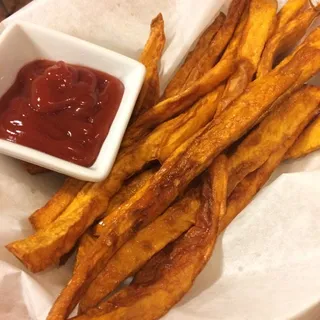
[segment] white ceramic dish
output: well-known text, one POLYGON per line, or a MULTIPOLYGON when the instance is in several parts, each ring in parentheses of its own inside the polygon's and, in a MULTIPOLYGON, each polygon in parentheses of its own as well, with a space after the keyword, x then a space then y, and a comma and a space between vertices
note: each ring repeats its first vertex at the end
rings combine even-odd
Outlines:
POLYGON ((112 167, 138 95, 141 88, 145 73, 145 67, 140 63, 130 58, 74 37, 29 23, 19 22, 7 28, 0 36, 0 58, 1 62, 0 79, 0 96, 2 96, 14 82, 18 72, 27 63, 37 59, 62 60, 72 64, 82 65, 108 73, 120 79, 125 87, 123 98, 109 132, 103 144, 95 163, 89 168, 77 165, 28 147, 0 139, 0 153, 14 157, 82 180, 91 181, 100 181, 108 175, 112 167))

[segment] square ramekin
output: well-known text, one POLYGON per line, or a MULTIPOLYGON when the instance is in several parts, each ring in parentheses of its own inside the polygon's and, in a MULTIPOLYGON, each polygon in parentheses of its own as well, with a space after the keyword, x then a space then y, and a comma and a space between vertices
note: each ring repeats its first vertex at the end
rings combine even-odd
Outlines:
POLYGON ((90 167, 83 167, 34 149, 1 139, 0 140, 0 153, 38 165, 69 176, 88 181, 100 181, 107 177, 113 165, 137 98, 142 85, 145 74, 145 67, 137 61, 117 53, 74 37, 29 23, 19 22, 6 28, 0 36, 0 61, 1 65, 0 76, 0 97, 4 94, 14 82, 19 71, 24 65, 37 59, 44 59, 57 61, 62 60, 68 63, 85 66, 108 73, 120 79, 125 87, 124 94, 120 106, 98 156, 94 164, 90 167))

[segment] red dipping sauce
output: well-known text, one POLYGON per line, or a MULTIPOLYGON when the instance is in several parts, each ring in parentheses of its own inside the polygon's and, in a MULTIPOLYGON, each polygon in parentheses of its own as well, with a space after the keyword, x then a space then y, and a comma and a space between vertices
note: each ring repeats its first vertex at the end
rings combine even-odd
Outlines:
POLYGON ((77 164, 88 167, 94 163, 111 126, 118 109, 124 93, 124 86, 120 80, 108 74, 90 68, 45 60, 38 60, 28 64, 21 69, 15 82, 0 100, 0 138, 33 148, 46 153, 77 164))

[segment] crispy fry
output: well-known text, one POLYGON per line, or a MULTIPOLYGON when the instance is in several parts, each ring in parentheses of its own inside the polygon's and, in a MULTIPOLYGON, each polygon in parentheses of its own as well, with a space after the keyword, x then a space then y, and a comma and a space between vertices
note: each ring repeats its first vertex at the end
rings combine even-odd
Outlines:
POLYGON ((145 65, 146 69, 146 74, 144 82, 135 107, 133 115, 134 117, 141 113, 145 112, 147 110, 158 102, 160 93, 159 82, 158 65, 161 58, 162 54, 165 45, 166 37, 165 39, 164 24, 161 12, 157 17, 152 20, 150 33, 149 38, 141 54, 139 59, 141 63, 145 65))
POLYGON ((37 175, 37 174, 49 172, 50 170, 47 169, 33 164, 22 161, 22 163, 26 169, 28 173, 30 173, 32 175, 37 175))
POLYGON ((320 14, 320 12, 312 8, 310 8, 305 11, 301 13, 295 18, 286 25, 277 33, 269 40, 263 52, 259 65, 257 73, 257 77, 261 77, 265 75, 271 71, 274 63, 277 57, 281 54, 287 51, 295 45, 304 35, 314 19, 320 14))
MULTIPOLYGON (((143 187, 158 169, 158 167, 150 169, 139 174, 128 180, 121 188, 118 193, 115 194, 111 199, 109 203, 108 208, 104 214, 104 217, 108 216, 111 212, 115 210, 126 201, 130 199, 139 189, 143 187)), ((100 234, 100 229, 103 229, 104 225, 104 221, 103 219, 94 227, 94 235, 97 236, 100 234)))
MULTIPOLYGON (((82 314, 69 319, 72 320, 99 320, 110 319, 110 315, 107 313, 114 311, 114 306, 120 306, 120 301, 125 301, 126 298, 133 296, 133 293, 135 293, 135 297, 140 301, 142 297, 134 291, 133 283, 124 290, 122 290, 110 299, 105 302, 99 304, 99 306, 94 308, 89 309, 86 314, 82 314), (117 303, 115 305, 114 303, 116 299, 117 303)), ((143 281, 138 279, 148 279, 151 281, 156 278, 160 266, 164 264, 168 259, 168 257, 173 250, 174 244, 169 244, 162 250, 152 257, 143 268, 136 275, 134 279, 136 284, 140 283, 143 281)), ((143 316, 138 313, 137 316, 139 320, 150 320, 154 318, 146 318, 147 314, 149 316, 155 317, 154 312, 150 315, 148 306, 148 314, 145 312, 143 316)), ((158 305, 157 307, 154 302, 152 310, 157 310, 158 305)), ((153 294, 154 290, 146 289, 150 291, 149 295, 153 294)), ((159 300, 159 296, 154 300, 163 301, 163 298, 159 300)), ((127 316, 126 314, 126 319, 131 319, 127 316)), ((131 298, 133 302, 136 299, 131 298)), ((154 319, 157 319, 162 316, 159 316, 154 319)), ((140 307, 145 308, 144 305, 140 307)), ((152 287, 156 288, 155 286, 152 287)))
POLYGON ((261 54, 263 50, 271 29, 273 26, 277 8, 277 0, 252 0, 250 3, 249 14, 246 20, 246 24, 243 31, 237 54, 239 60, 236 72, 229 78, 224 92, 217 108, 217 116, 234 100, 241 95, 251 81, 257 69, 261 54))
MULTIPOLYGON (((129 179, 127 183, 123 185, 123 186, 115 196, 111 198, 108 208, 104 214, 106 216, 118 207, 124 202, 128 200, 137 190, 141 188, 156 171, 159 168, 152 168, 137 175, 131 179, 129 179)), ((82 258, 85 258, 86 253, 90 250, 96 239, 91 235, 92 231, 91 229, 88 233, 88 230, 81 238, 79 242, 76 258, 75 267, 81 262, 82 258)), ((98 230, 103 227, 103 220, 95 227, 94 232, 95 236, 98 230)), ((63 257, 69 257, 69 254, 67 254, 63 257)))
POLYGON ((161 123, 187 110, 191 106, 200 98, 210 92, 211 92, 230 76, 234 71, 236 64, 236 60, 227 59, 223 59, 213 68, 197 81, 190 87, 178 94, 159 103, 136 119, 127 130, 122 145, 123 147, 127 147, 131 145, 136 141, 150 132, 155 127, 161 123))
POLYGON ((207 49, 198 61, 195 67, 191 71, 185 82, 184 81, 183 89, 186 89, 192 85, 200 78, 206 74, 216 63, 231 39, 241 17, 243 11, 245 7, 247 0, 233 0, 230 5, 227 16, 222 26, 219 30, 207 49))
MULTIPOLYGON (((130 199, 140 188, 144 186, 147 182, 156 172, 159 168, 156 166, 137 175, 130 179, 126 182, 115 196, 112 197, 109 203, 108 208, 104 215, 106 216, 110 213, 118 208, 121 204, 130 199)), ((97 227, 96 231, 99 233, 97 227)))
POLYGON ((228 194, 230 194, 239 182, 241 182, 249 173, 254 171, 261 166, 278 147, 278 145, 285 141, 296 132, 298 126, 299 128, 303 120, 309 122, 312 118, 317 107, 320 102, 320 90, 312 86, 306 86, 294 94, 285 102, 266 117, 256 130, 249 134, 246 138, 238 147, 235 153, 230 157, 229 164, 229 179, 228 194))
POLYGON ((238 52, 239 58, 250 61, 254 68, 256 68, 259 62, 261 54, 271 28, 272 28, 273 21, 276 15, 277 7, 277 0, 251 0, 249 10, 249 14, 246 25, 244 29, 242 39, 239 48, 238 52))
POLYGON ((95 237, 91 234, 92 233, 88 231, 84 234, 83 234, 79 242, 78 251, 77 249, 76 259, 74 267, 74 270, 82 263, 83 259, 86 259, 87 253, 90 252, 90 251, 92 247, 95 243, 96 241, 96 237, 95 237))
POLYGON ((225 20, 225 15, 221 12, 214 21, 203 33, 200 37, 194 49, 187 56, 184 62, 172 79, 165 90, 163 95, 162 100, 164 100, 170 97, 174 96, 182 91, 185 82, 191 71, 196 65, 199 60, 203 55, 208 48, 211 42, 216 34, 223 24, 225 20))
MULTIPOLYGON (((212 120, 216 113, 216 107, 224 88, 224 83, 217 88, 202 98, 192 106, 193 107, 177 117, 157 127, 150 135, 147 140, 157 140, 156 136, 161 137, 161 142, 156 148, 155 143, 149 145, 149 150, 152 149, 157 148, 156 157, 159 161, 163 162, 185 141, 202 128, 210 121, 212 120)), ((243 14, 242 18, 236 30, 234 35, 227 48, 221 60, 229 61, 233 61, 237 52, 238 46, 241 39, 242 32, 245 25, 247 14, 247 10, 243 14)))
MULTIPOLYGON (((106 216, 113 211, 117 209, 120 205, 126 201, 137 192, 140 188, 144 186, 151 177, 158 169, 158 167, 154 167, 135 176, 127 181, 121 188, 118 193, 116 193, 114 197, 112 197, 109 203, 107 211, 103 214, 106 216)), ((86 258, 86 253, 90 250, 96 239, 91 233, 98 237, 101 228, 102 230, 104 226, 103 220, 96 225, 94 229, 86 232, 81 238, 78 249, 76 259, 75 268, 81 262, 82 258, 86 258)))
POLYGON ((195 188, 190 190, 186 196, 168 209, 163 215, 159 217, 152 223, 142 230, 134 237, 120 248, 100 274, 90 285, 80 302, 80 309, 83 313, 89 308, 97 305, 100 301, 117 287, 123 280, 132 275, 148 261, 152 256, 163 248, 169 243, 177 238, 191 227, 195 222, 196 215, 200 207, 200 188, 195 188))
POLYGON ((221 155, 213 161, 212 165, 208 169, 210 176, 212 192, 213 205, 213 209, 218 215, 219 220, 225 215, 226 211, 227 192, 228 180, 229 173, 228 172, 228 160, 225 155, 221 155))
POLYGON ((234 59, 236 56, 238 51, 239 45, 241 41, 244 28, 245 28, 248 17, 249 11, 249 3, 248 1, 243 11, 241 18, 237 27, 223 55, 221 59, 222 60, 226 59, 226 60, 230 59, 234 59))
MULTIPOLYGON (((295 48, 295 50, 281 61, 277 66, 277 68, 281 68, 283 67, 290 62, 298 51, 305 47, 312 47, 317 43, 320 36, 320 28, 315 28, 317 29, 313 30, 303 42, 295 48)), ((298 83, 297 84, 293 84, 291 88, 274 102, 273 107, 269 108, 269 112, 273 110, 275 107, 279 105, 291 96, 294 92, 298 90, 301 86, 298 81, 298 83)), ((307 79, 304 81, 307 82, 307 79)), ((259 121, 257 122, 260 122, 260 118, 259 121)))
POLYGON ((98 318, 89 316, 88 319, 146 319, 150 320, 157 319, 169 311, 169 309, 178 302, 191 287, 195 279, 204 267, 211 256, 214 247, 218 232, 217 228, 219 217, 223 217, 225 213, 226 191, 227 184, 224 181, 227 174, 226 160, 225 156, 219 156, 214 162, 210 169, 211 179, 211 188, 208 182, 204 181, 202 196, 202 207, 198 214, 196 221, 196 225, 189 230, 186 234, 151 259, 137 274, 134 278, 133 283, 126 288, 117 293, 108 300, 100 305, 97 314, 98 318))
POLYGON ((147 112, 137 118, 128 129, 122 143, 123 148, 131 145, 141 137, 147 134, 155 127, 159 124, 179 114, 184 111, 200 98, 210 92, 230 76, 234 71, 236 64, 234 57, 227 56, 219 61, 214 68, 212 63, 207 63, 212 59, 217 59, 230 40, 235 30, 245 8, 246 0, 233 0, 229 10, 229 13, 223 25, 210 45, 212 49, 207 50, 198 64, 190 74, 182 90, 174 96, 171 96, 167 99, 162 101, 156 105, 147 112), (213 57, 219 52, 216 58, 213 57))
POLYGON ((289 138, 282 144, 278 145, 277 150, 272 153, 268 159, 261 167, 247 175, 237 186, 231 194, 228 199, 227 204, 227 211, 224 217, 220 220, 219 227, 219 232, 222 232, 233 220, 251 201, 253 198, 268 180, 273 172, 278 166, 281 162, 286 152, 293 144, 304 127, 301 125, 294 135, 289 138))
POLYGON ((168 122, 170 125, 169 131, 165 129, 166 125, 160 126, 155 130, 162 137, 161 144, 158 149, 156 158, 163 163, 179 146, 195 134, 212 120, 216 112, 217 103, 225 85, 221 85, 213 91, 202 98, 190 109, 176 118, 168 122))
MULTIPOLYGON (((60 214, 57 219, 45 227, 39 230, 33 235, 24 240, 16 242, 19 247, 8 245, 30 269, 34 272, 40 271, 53 264, 58 263, 60 257, 69 251, 75 245, 76 241, 92 223, 106 211, 108 206, 108 201, 120 188, 123 181, 131 176, 134 172, 138 172, 145 165, 146 151, 147 145, 141 145, 140 148, 136 148, 134 153, 128 153, 124 152, 118 157, 120 158, 115 164, 110 175, 105 181, 98 183, 86 183, 66 209, 60 214)), ((57 208, 52 202, 52 207, 57 208)))
POLYGON ((37 230, 41 229, 49 225, 59 216, 66 206, 68 206, 73 199, 76 195, 82 188, 86 182, 78 180, 71 178, 66 178, 66 179, 63 185, 59 190, 49 201, 45 206, 39 209, 32 214, 29 218, 29 220, 33 227, 37 230))
MULTIPOLYGON (((294 86, 302 85, 306 80, 314 75, 320 68, 320 41, 316 41, 301 48, 287 64, 279 66, 266 76, 251 83, 244 94, 234 101, 231 106, 227 109, 215 120, 210 123, 193 138, 191 144, 184 144, 169 158, 165 162, 147 185, 141 189, 128 201, 117 210, 112 212, 108 217, 107 226, 103 234, 101 234, 93 250, 86 260, 76 269, 74 275, 56 301, 49 314, 48 320, 64 320, 78 302, 82 294, 87 288, 90 282, 99 274, 113 254, 138 231, 150 223, 170 205, 178 195, 182 193, 192 180, 208 167, 208 166, 217 155, 248 131, 268 110, 271 104, 294 86)), ((33 259, 35 252, 39 260, 39 244, 36 238, 31 238, 8 245, 10 249, 28 265, 33 259)), ((56 250, 50 250, 50 255, 56 254, 56 250)))
POLYGON ((252 78, 251 74, 253 69, 251 64, 247 61, 240 61, 237 65, 235 72, 230 76, 225 87, 225 89, 217 106, 216 117, 220 115, 233 101, 241 95, 250 82, 251 82, 252 78))
POLYGON ((320 147, 320 116, 317 116, 307 128, 302 133, 297 140, 289 150, 285 156, 285 159, 294 159, 302 157, 310 153, 319 149, 320 147))
POLYGON ((160 83, 159 68, 157 65, 148 67, 142 89, 141 89, 132 117, 134 119, 141 114, 145 112, 154 106, 159 102, 160 98, 160 83), (144 95, 144 99, 140 98, 142 93, 144 95), (137 106, 140 106, 141 104, 140 110, 138 110, 137 106))
POLYGON ((294 56, 296 52, 300 50, 304 47, 306 46, 310 46, 312 47, 315 42, 316 44, 320 36, 320 28, 317 28, 311 32, 304 40, 303 42, 296 47, 294 51, 282 60, 277 66, 277 67, 281 67, 288 63, 294 56))
MULTIPOLYGON (((247 22, 249 11, 249 2, 248 2, 242 14, 242 16, 238 25, 232 38, 221 59, 232 60, 236 60, 239 47, 242 38, 243 32, 247 22)), ((223 92, 229 92, 230 100, 228 100, 228 95, 222 92, 221 96, 216 106, 215 118, 225 109, 225 107, 228 105, 234 100, 232 93, 237 90, 235 88, 238 84, 237 82, 230 81, 236 73, 239 73, 239 63, 235 69, 235 73, 231 75, 227 81, 226 86, 225 84, 223 92)))
POLYGON ((281 10, 280 11, 277 16, 277 19, 273 33, 274 34, 278 33, 284 26, 298 14, 301 10, 307 6, 308 2, 308 0, 288 0, 281 10))

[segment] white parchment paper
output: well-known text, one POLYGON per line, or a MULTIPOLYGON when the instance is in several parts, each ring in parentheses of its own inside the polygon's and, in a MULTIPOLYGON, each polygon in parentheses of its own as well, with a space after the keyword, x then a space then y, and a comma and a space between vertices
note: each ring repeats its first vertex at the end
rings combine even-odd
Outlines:
MULTIPOLYGON (((206 319, 229 320, 262 320, 279 319, 320 320, 320 183, 320 153, 316 152, 303 159, 283 164, 275 173, 266 186, 220 238, 211 261, 197 279, 192 289, 185 297, 165 318, 169 320, 195 320, 206 319)), ((38 0, 2 23, 2 28, 18 19, 25 20, 59 30, 136 58, 148 37, 150 19, 161 11, 166 22, 167 46, 163 59, 162 69, 163 87, 168 80, 190 46, 224 3, 226 8, 228 1, 220 0, 159 0, 155 1, 141 0, 38 0)), ((0 155, 0 319, 13 320, 43 320, 55 298, 71 276, 71 260, 66 266, 37 274, 30 274, 17 259, 4 248, 5 244, 31 234, 32 229, 27 219, 32 212, 44 204, 60 185, 62 180, 59 175, 49 174, 34 177, 26 173, 18 161, 0 155)), ((286 1, 279 1, 280 5, 286 1)))

